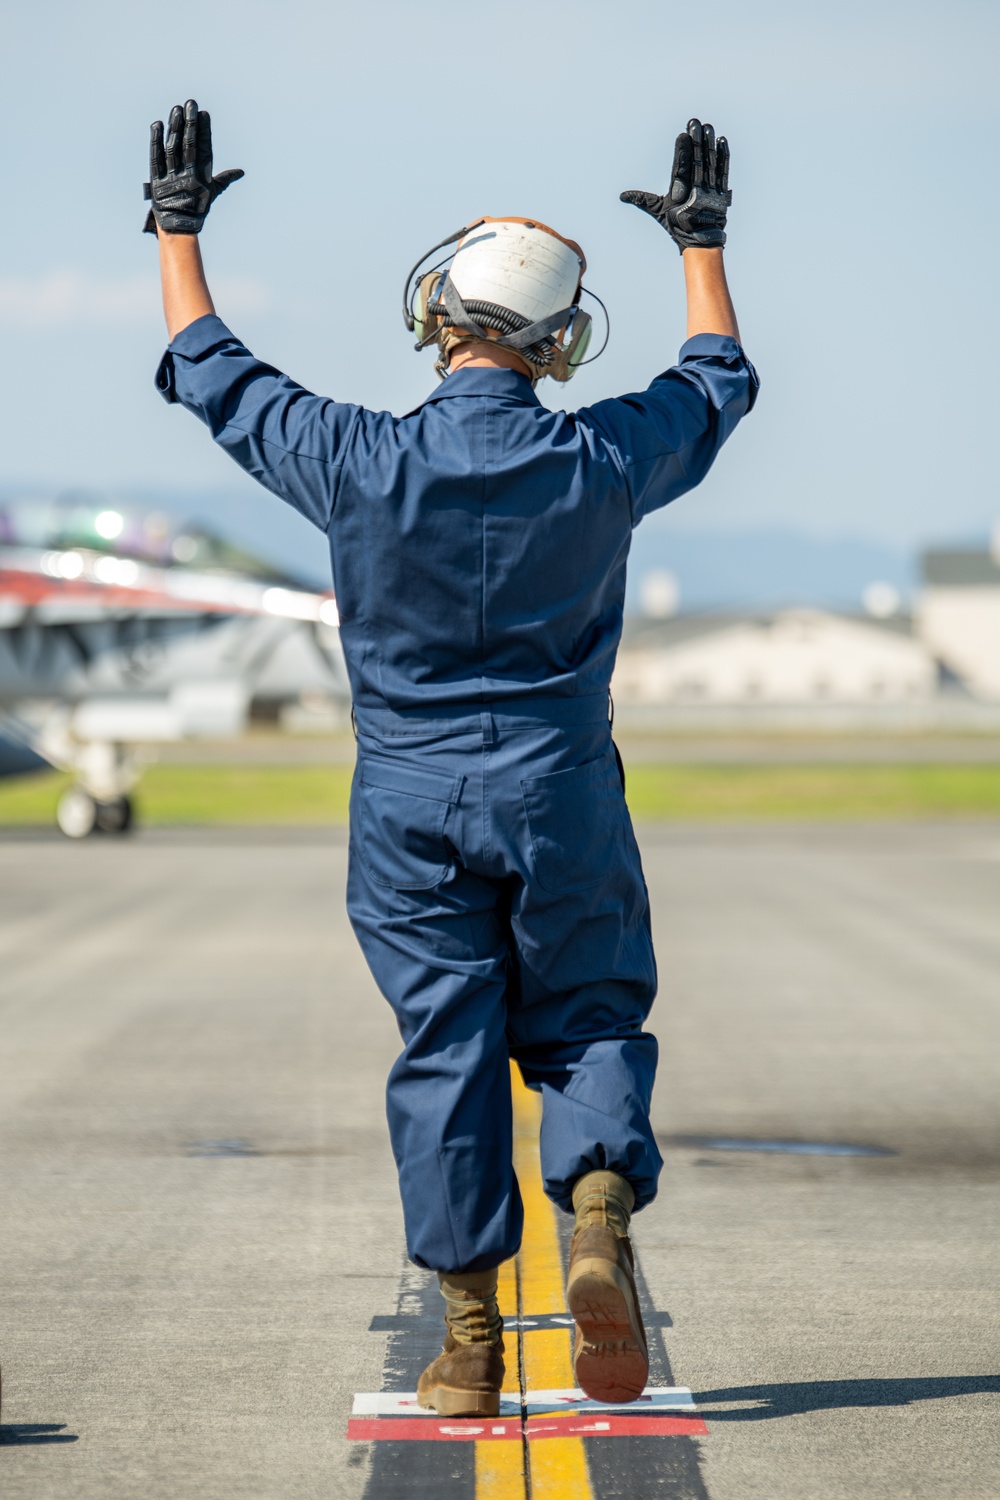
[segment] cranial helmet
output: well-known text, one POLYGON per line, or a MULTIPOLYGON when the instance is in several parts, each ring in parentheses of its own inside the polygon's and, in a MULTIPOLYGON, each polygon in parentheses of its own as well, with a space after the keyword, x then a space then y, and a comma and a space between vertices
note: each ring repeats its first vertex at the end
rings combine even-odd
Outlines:
POLYGON ((435 367, 443 377, 452 351, 460 344, 485 340, 514 351, 529 367, 535 382, 546 374, 565 383, 584 360, 593 322, 579 306, 586 260, 579 245, 536 220, 485 217, 431 248, 407 277, 403 313, 408 328, 417 334, 417 350, 436 342, 440 352, 435 367), (458 240, 457 249, 428 273, 417 274, 430 255, 458 240))

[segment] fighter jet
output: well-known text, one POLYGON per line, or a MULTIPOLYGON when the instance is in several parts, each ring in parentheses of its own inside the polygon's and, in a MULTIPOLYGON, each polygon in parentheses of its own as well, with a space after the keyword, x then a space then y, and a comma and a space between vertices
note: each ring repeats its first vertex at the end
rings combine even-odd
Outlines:
POLYGON ((188 737, 233 736, 245 728, 252 703, 282 704, 313 694, 348 706, 350 697, 333 594, 312 592, 206 533, 189 531, 173 538, 163 556, 152 561, 136 556, 137 545, 110 547, 127 529, 120 513, 105 510, 96 516, 96 534, 75 542, 64 527, 52 547, 19 545, 8 513, 0 521, 0 776, 18 774, 47 765, 72 773, 74 780, 58 802, 57 823, 67 837, 126 832, 133 820, 132 792, 143 770, 138 747, 188 737))

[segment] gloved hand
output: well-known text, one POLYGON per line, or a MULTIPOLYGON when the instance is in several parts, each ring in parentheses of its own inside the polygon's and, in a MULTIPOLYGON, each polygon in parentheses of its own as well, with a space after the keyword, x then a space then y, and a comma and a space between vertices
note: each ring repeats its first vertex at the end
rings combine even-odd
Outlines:
POLYGON ((688 248, 721 247, 726 243, 725 229, 727 210, 733 198, 728 186, 730 151, 725 137, 716 138, 712 125, 691 118, 686 129, 676 140, 670 189, 665 196, 641 190, 628 190, 620 194, 621 201, 634 204, 658 220, 678 246, 681 255, 688 248))
POLYGON ((150 142, 150 182, 144 183, 144 197, 153 202, 144 226, 144 232, 157 233, 157 226, 170 233, 199 234, 214 199, 233 182, 245 175, 242 169, 229 169, 214 176, 210 118, 207 111, 199 111, 196 101, 189 99, 183 107, 176 105, 171 109, 165 145, 163 121, 152 123, 150 142))

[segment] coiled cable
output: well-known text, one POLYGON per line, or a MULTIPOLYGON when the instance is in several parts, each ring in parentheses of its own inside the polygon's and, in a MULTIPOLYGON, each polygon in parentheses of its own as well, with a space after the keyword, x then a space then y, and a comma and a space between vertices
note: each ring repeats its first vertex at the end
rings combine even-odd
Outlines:
MULTIPOLYGON (((503 336, 517 332, 529 325, 530 319, 502 306, 478 299, 464 301, 464 307, 469 314, 481 327, 495 329, 503 336)), ((546 366, 552 362, 554 349, 550 339, 544 338, 525 351, 538 366, 546 366)), ((448 310, 441 300, 428 305, 427 313, 448 319, 448 310)))

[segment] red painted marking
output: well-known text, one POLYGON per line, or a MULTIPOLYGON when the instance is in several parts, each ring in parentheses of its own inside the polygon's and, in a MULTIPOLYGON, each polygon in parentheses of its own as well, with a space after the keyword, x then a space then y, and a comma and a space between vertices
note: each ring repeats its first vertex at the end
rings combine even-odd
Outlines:
POLYGON ((588 1413, 586 1417, 554 1420, 544 1417, 528 1417, 526 1437, 532 1441, 543 1438, 565 1436, 602 1437, 688 1435, 693 1436, 707 1435, 708 1429, 702 1418, 681 1416, 626 1416, 615 1414, 602 1418, 599 1413, 588 1413))
MULTIPOLYGON (((363 1441, 465 1441, 522 1440, 521 1419, 383 1417, 349 1419, 347 1439, 363 1441)), ((534 1417, 527 1420, 527 1438, 532 1441, 571 1436, 592 1437, 663 1436, 671 1435, 704 1436, 709 1431, 702 1418, 682 1416, 624 1416, 615 1414, 602 1417, 596 1412, 585 1417, 534 1417)))
POLYGON ((521 1418, 508 1419, 393 1417, 363 1417, 349 1419, 347 1437, 353 1440, 387 1440, 456 1441, 521 1440, 521 1418))

